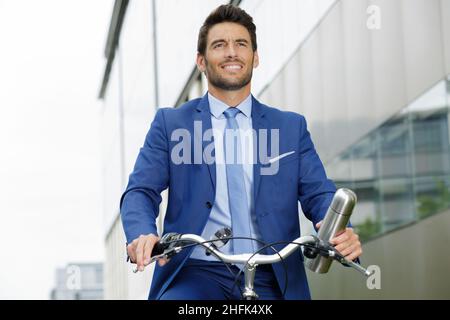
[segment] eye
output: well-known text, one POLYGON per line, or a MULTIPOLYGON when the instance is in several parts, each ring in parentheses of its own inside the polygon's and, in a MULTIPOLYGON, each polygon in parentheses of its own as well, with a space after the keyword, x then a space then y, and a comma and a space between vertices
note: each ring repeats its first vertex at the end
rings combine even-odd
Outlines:
POLYGON ((219 48, 223 47, 223 43, 218 43, 214 45, 213 48, 219 48))

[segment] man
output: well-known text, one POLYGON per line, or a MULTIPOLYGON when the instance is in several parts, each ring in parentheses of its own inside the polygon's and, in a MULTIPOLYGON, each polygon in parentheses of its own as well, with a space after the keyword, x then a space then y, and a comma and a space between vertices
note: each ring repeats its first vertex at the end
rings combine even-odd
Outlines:
MULTIPOLYGON (((336 190, 333 182, 327 179, 323 166, 314 148, 303 116, 290 112, 284 112, 261 104, 251 94, 252 70, 259 65, 255 26, 252 19, 245 11, 231 5, 222 5, 209 15, 199 32, 197 66, 207 76, 208 92, 204 97, 190 101, 178 108, 159 109, 140 152, 126 190, 121 199, 121 216, 128 243, 128 254, 141 272, 149 262, 151 253, 158 238, 155 221, 163 190, 169 188, 168 206, 164 222, 164 232, 193 233, 208 239, 218 230, 225 227, 231 228, 234 236, 251 237, 260 241, 233 240, 220 250, 230 254, 249 253, 261 249, 261 242, 292 241, 300 236, 298 205, 300 200, 304 214, 318 228, 336 190), (201 138, 200 144, 195 142, 180 150, 181 137, 201 138), (208 136, 207 130, 214 132, 208 136)), ((208 256, 201 247, 184 250, 168 261, 161 259, 155 269, 149 299, 240 299, 239 291, 234 286, 234 277, 225 266, 213 256, 208 256)), ((281 290, 285 285, 285 269, 282 263, 257 267, 255 289, 262 299, 310 299, 301 251, 297 250, 285 260, 289 281, 284 297, 281 290)), ((362 252, 358 237, 350 227, 331 241, 348 260, 355 260, 362 252)), ((231 266, 231 272, 238 273, 239 266, 231 266)), ((273 254, 269 249, 265 254, 273 254)))

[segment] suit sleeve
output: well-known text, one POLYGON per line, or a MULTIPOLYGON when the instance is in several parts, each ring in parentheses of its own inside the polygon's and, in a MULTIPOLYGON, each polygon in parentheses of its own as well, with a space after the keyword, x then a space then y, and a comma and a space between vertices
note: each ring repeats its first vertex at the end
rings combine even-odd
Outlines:
POLYGON ((314 225, 318 222, 323 219, 330 204, 336 190, 335 184, 331 180, 327 178, 324 167, 316 151, 309 132, 307 126, 305 118, 301 115, 300 122, 300 130, 299 153, 300 158, 299 165, 299 171, 298 188, 299 192, 298 197, 305 215, 314 225))
MULTIPOLYGON (((328 179, 323 165, 314 147, 309 131, 308 132, 305 118, 301 116, 300 135, 300 157, 299 192, 299 200, 302 206, 302 209, 306 217, 313 222, 314 228, 316 223, 324 219, 326 213, 336 191, 336 187, 332 180, 328 179)), ((352 261, 360 264, 360 259, 358 258, 352 261)), ((353 227, 349 221, 348 227, 353 227)))
POLYGON ((156 220, 159 213, 159 205, 162 199, 160 193, 168 187, 169 179, 169 149, 164 119, 164 109, 159 109, 156 114, 149 131, 146 136, 144 144, 139 153, 132 173, 131 173, 127 187, 120 200, 120 211, 123 226, 128 244, 141 235, 153 233, 157 235, 156 220))

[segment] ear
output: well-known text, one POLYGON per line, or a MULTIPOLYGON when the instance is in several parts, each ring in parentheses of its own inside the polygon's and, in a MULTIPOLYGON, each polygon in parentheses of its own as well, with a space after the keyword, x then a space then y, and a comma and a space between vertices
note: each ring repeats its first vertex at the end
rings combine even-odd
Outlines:
POLYGON ((259 56, 257 51, 254 52, 254 57, 253 68, 257 68, 259 65, 259 56))
POLYGON ((199 53, 197 53, 196 61, 197 67, 201 73, 205 72, 206 68, 205 60, 203 55, 199 53))

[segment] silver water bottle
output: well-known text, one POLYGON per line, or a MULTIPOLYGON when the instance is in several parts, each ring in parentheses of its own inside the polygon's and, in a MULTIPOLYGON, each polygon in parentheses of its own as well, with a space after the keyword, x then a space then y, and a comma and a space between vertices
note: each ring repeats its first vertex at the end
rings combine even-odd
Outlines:
MULTIPOLYGON (((319 239, 327 242, 333 238, 338 233, 345 230, 357 200, 355 193, 351 189, 341 188, 336 191, 325 217, 319 229, 318 236, 319 239)), ((312 271, 318 273, 327 273, 332 263, 332 258, 323 257, 318 254, 316 258, 310 259, 305 257, 305 265, 312 271)))

